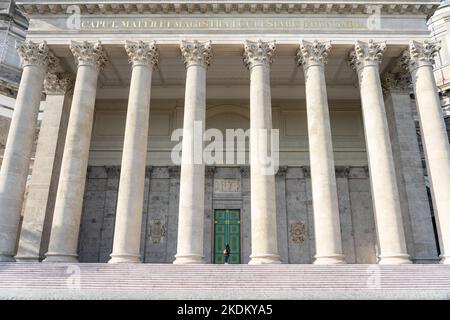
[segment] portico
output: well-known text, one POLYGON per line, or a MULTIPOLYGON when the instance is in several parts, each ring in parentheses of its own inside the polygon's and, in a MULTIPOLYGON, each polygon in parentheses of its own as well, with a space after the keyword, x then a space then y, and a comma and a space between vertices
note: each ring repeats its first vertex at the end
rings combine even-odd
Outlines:
MULTIPOLYGON (((395 166, 401 160, 393 141, 398 128, 386 110, 385 97, 398 94, 399 85, 382 85, 383 75, 390 73, 412 76, 423 134, 441 245, 441 263, 448 263, 450 231, 447 208, 450 176, 450 151, 439 109, 432 69, 433 58, 438 44, 427 42, 425 30, 412 24, 405 34, 376 30, 368 37, 359 19, 342 18, 329 23, 342 28, 344 35, 318 29, 312 35, 301 31, 306 26, 304 20, 288 15, 283 23, 288 33, 278 32, 279 18, 260 14, 262 19, 241 33, 242 20, 221 16, 204 27, 212 32, 198 31, 203 19, 166 17, 167 30, 183 23, 188 30, 180 36, 135 20, 113 17, 84 19, 75 41, 69 40, 68 33, 58 32, 46 35, 49 54, 58 58, 63 72, 73 73, 74 90, 61 93, 72 98, 47 251, 41 256, 42 241, 24 241, 18 252, 26 256, 27 246, 36 247, 31 259, 49 262, 93 261, 126 262, 173 262, 177 264, 212 263, 215 210, 240 210, 241 261, 245 263, 307 263, 326 264, 359 263, 402 264, 431 259, 436 248, 432 233, 425 237, 417 236, 424 230, 432 230, 430 209, 409 206, 404 190, 411 178, 418 194, 425 193, 425 182, 395 166), (242 146, 251 158, 243 163, 195 163, 204 146, 194 143, 196 123, 200 123, 200 134, 211 128, 225 133, 226 129, 250 129, 249 144, 242 146), (258 153, 263 146, 258 131, 279 129, 279 170, 267 173, 258 153), (133 28, 138 35, 134 41, 125 40, 130 22, 154 30, 148 36, 133 28), (171 153, 178 142, 181 147, 181 166, 172 162, 171 153), (172 140, 172 131, 183 128, 182 142, 172 140), (119 34, 113 31, 119 23, 124 23, 119 34), (435 101, 432 112, 428 110, 430 101, 435 101), (210 26, 220 22, 223 28, 210 26)), ((0 213, 9 224, 0 227, 9 230, 0 242, 0 260, 13 261, 15 240, 12 231, 18 230, 21 206, 0 213)), ((2 201, 18 198, 25 190, 24 183, 8 190, 9 181, 18 175, 24 182, 27 172, 2 165, 0 207, 6 208, 2 201)), ((31 130, 20 129, 23 134, 7 146, 4 163, 11 162, 23 144, 32 139, 31 130)), ((33 98, 43 83, 44 70, 39 77, 23 77, 20 92, 33 98)), ((42 31, 38 25, 30 33, 29 48, 44 47, 42 31)), ((45 221, 32 214, 33 206, 24 212, 24 226, 34 225, 27 219, 45 221)), ((393 14, 385 10, 383 18, 394 27, 393 14)), ((419 11, 409 13, 421 22, 422 17, 419 11)), ((24 164, 30 160, 28 154, 20 158, 24 164)), ((410 127, 415 125, 405 121, 399 126, 410 127)), ((338 8, 331 6, 326 9, 338 13, 338 8)), ((101 10, 94 4, 88 11, 101 10)), ((249 24, 255 18, 249 10, 249 24)), ((290 10, 282 4, 278 10, 290 10)))

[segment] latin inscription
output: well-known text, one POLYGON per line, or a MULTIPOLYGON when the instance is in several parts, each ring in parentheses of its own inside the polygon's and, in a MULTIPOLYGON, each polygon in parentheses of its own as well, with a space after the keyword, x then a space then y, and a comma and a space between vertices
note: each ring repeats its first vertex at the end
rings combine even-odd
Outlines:
POLYGON ((234 179, 215 179, 214 182, 214 192, 222 192, 233 193, 240 192, 240 187, 241 185, 240 180, 234 179))
POLYGON ((193 18, 150 18, 144 19, 134 18, 114 19, 108 18, 104 19, 92 18, 81 18, 81 30, 131 30, 135 29, 140 30, 144 29, 165 30, 187 30, 211 29, 224 30, 236 30, 275 29, 282 30, 291 29, 295 30, 302 29, 347 29, 351 30, 358 29, 367 29, 368 25, 366 19, 338 19, 290 18, 248 18, 244 19, 226 18, 205 19, 193 18))

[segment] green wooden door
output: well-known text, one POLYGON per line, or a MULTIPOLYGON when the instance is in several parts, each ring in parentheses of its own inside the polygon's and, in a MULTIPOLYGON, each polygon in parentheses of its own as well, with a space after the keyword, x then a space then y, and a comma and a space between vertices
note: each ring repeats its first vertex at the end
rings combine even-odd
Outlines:
POLYGON ((240 210, 236 209, 230 210, 226 209, 216 209, 214 216, 214 264, 223 264, 225 261, 223 251, 225 248, 226 244, 229 244, 231 253, 228 262, 231 264, 240 264, 240 210))

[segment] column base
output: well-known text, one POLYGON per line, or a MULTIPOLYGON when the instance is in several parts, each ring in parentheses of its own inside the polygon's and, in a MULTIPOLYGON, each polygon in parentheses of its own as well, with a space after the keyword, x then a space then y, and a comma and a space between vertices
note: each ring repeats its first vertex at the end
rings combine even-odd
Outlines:
POLYGON ((399 254, 395 255, 380 255, 378 264, 392 265, 405 264, 412 264, 412 263, 409 258, 409 255, 407 254, 399 254))
POLYGON ((439 256, 440 260, 439 263, 442 264, 450 264, 450 256, 448 255, 441 255, 439 256))
POLYGON ((193 255, 175 255, 176 260, 172 263, 175 264, 205 264, 204 256, 192 254, 193 255))
POLYGON ((54 263, 52 262, 61 263, 78 263, 78 255, 76 254, 69 254, 59 253, 49 252, 47 253, 46 254, 46 258, 41 262, 49 262, 54 263))
POLYGON ((317 256, 319 255, 314 256, 315 260, 313 263, 313 264, 322 265, 341 264, 346 264, 345 257, 344 255, 340 254, 334 254, 336 255, 317 256))
POLYGON ((117 263, 142 263, 141 258, 140 260, 140 255, 131 254, 121 253, 116 253, 118 254, 113 253, 110 255, 111 259, 107 262, 112 264, 117 263))
POLYGON ((35 256, 15 256, 15 258, 16 262, 21 263, 36 263, 40 261, 40 258, 35 256))
POLYGON ((14 262, 16 261, 14 257, 11 255, 4 254, 0 254, 0 262, 14 262))
POLYGON ((248 264, 256 264, 254 265, 261 264, 281 264, 280 257, 279 255, 268 254, 265 254, 261 255, 251 255, 250 257, 251 259, 248 264))

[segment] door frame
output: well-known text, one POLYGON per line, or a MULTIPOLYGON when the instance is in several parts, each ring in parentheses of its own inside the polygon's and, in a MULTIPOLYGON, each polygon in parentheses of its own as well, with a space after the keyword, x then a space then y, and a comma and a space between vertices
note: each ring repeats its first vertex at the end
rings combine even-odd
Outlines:
POLYGON ((214 228, 215 222, 215 214, 216 210, 239 210, 240 214, 240 259, 241 263, 239 264, 244 264, 243 261, 243 239, 244 241, 243 232, 243 220, 242 215, 243 211, 242 206, 232 206, 234 205, 227 206, 224 202, 224 205, 213 206, 212 210, 211 229, 211 258, 210 263, 214 265, 214 254, 215 254, 214 250, 215 232, 214 234, 215 226, 214 228))

